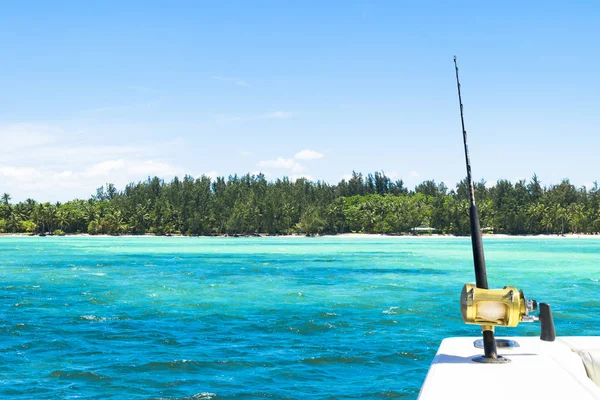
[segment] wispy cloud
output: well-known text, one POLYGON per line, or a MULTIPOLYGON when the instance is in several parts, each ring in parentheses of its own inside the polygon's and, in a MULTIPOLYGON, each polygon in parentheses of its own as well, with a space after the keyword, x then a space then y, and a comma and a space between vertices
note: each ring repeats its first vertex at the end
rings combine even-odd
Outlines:
POLYGON ((77 190, 76 197, 86 197, 93 193, 94 189, 108 182, 114 183, 117 187, 122 187, 131 182, 142 180, 149 176, 158 176, 165 179, 184 174, 184 170, 169 163, 153 160, 129 160, 117 159, 95 163, 87 167, 83 166, 76 171, 70 170, 57 171, 51 168, 0 166, 0 180, 9 188, 16 190, 17 194, 15 200, 21 200, 26 197, 31 197, 41 201, 51 201, 73 199, 72 194, 60 196, 60 192, 77 190))
POLYGON ((34 181, 42 177, 43 175, 39 169, 31 167, 5 166, 0 166, 0 176, 6 178, 19 181, 26 182, 34 181))
POLYGON ((322 159, 324 156, 324 154, 318 152, 310 149, 305 149, 295 154, 295 158, 301 160, 309 160, 322 159))
POLYGON ((304 171, 305 167, 292 158, 287 159, 281 156, 273 160, 259 161, 258 166, 262 168, 283 169, 290 169, 292 172, 297 173, 304 171))
POLYGON ((386 174, 390 179, 395 181, 396 180, 401 179, 401 178, 400 174, 396 171, 389 172, 391 173, 386 174))
POLYGON ((84 176, 89 177, 106 177, 110 175, 114 171, 122 169, 125 165, 125 161, 121 159, 122 160, 109 160, 100 162, 93 165, 87 168, 83 174, 84 176))
POLYGON ((256 165, 261 168, 290 170, 292 180, 300 177, 304 177, 307 179, 312 180, 311 176, 305 174, 308 170, 308 168, 297 160, 308 161, 324 158, 324 154, 309 149, 305 149, 298 152, 291 158, 287 158, 280 156, 275 159, 259 161, 256 165))
POLYGON ((133 181, 143 180, 154 175, 167 179, 176 175, 185 175, 185 170, 163 159, 166 149, 172 147, 168 142, 139 145, 100 145, 81 142, 81 131, 72 129, 66 132, 63 128, 40 124, 13 124, 0 127, 0 187, 17 201, 30 197, 40 201, 56 201, 88 196, 100 185, 109 182, 121 187, 133 181))
POLYGON ((216 76, 212 76, 212 79, 215 80, 231 83, 241 87, 249 87, 250 85, 245 81, 239 78, 230 77, 216 76))
POLYGON ((410 176, 415 178, 420 176, 419 172, 418 172, 414 170, 410 172, 410 176))

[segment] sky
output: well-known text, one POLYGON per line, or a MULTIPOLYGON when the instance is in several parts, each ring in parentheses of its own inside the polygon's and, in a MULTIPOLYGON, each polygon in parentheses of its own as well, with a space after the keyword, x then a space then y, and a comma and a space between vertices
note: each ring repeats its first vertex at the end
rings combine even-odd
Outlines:
POLYGON ((9 2, 0 14, 0 192, 10 194, 13 200, 62 201, 91 196, 97 187, 110 182, 120 188, 155 175, 168 181, 175 176, 219 176, 263 172, 269 180, 302 177, 336 183, 353 172, 382 171, 412 187, 429 178, 452 187, 466 175, 453 57, 458 56, 465 116, 474 178, 492 184, 499 179, 530 179, 535 172, 545 186, 568 178, 579 187, 600 180, 600 4, 596 1, 461 2, 441 1, 220 1, 9 2))

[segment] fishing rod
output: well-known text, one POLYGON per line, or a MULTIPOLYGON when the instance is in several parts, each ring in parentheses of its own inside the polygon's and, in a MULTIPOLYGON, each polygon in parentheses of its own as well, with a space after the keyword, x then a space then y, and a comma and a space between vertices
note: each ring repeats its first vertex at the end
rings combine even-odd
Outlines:
MULTIPOLYGON (((533 300, 526 300, 522 290, 518 290, 514 287, 506 286, 502 289, 489 290, 478 210, 475 201, 475 196, 470 159, 467 142, 467 133, 465 128, 463 106, 456 55, 454 60, 465 156, 469 194, 469 206, 470 229, 476 285, 466 284, 463 288, 460 300, 463 321, 468 324, 476 324, 481 326, 483 338, 482 345, 484 352, 484 357, 475 357, 474 361, 486 363, 505 363, 511 360, 498 355, 494 330, 494 326, 505 326, 516 327, 519 322, 531 322, 539 320, 541 324, 541 340, 548 341, 554 341, 556 335, 550 307, 547 303, 540 303, 539 317, 534 316, 529 313, 537 310, 537 302, 533 300)), ((498 343, 505 344, 511 341, 498 341, 498 343)))
MULTIPOLYGON (((469 210, 471 238, 474 266, 476 281, 476 287, 482 289, 488 289, 488 284, 484 253, 478 211, 475 201, 474 184, 473 186, 470 158, 467 141, 467 133, 465 128, 463 107, 459 77, 459 71, 456 56, 454 56, 454 61, 459 102, 463 138, 467 175, 467 180, 469 191, 469 198, 470 206, 469 210)), ((483 344, 485 357, 492 358, 497 358, 497 352, 493 329, 487 329, 483 327, 483 344)))
POLYGON ((467 179, 469 188, 470 216, 470 226, 474 263, 476 282, 478 288, 488 289, 488 285, 485 261, 478 211, 475 202, 475 196, 472 178, 470 158, 468 149, 467 138, 467 133, 465 128, 462 99, 461 94, 461 88, 459 80, 459 71, 457 65, 456 56, 454 56, 454 60, 458 94, 459 100, 461 121, 467 173, 467 179))

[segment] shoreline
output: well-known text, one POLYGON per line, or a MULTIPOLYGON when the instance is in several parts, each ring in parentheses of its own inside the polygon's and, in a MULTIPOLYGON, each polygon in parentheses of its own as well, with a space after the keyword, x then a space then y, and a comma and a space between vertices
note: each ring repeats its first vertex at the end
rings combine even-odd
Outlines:
MULTIPOLYGON (((128 234, 118 235, 100 234, 92 235, 85 232, 80 234, 46 235, 46 237, 82 237, 115 238, 119 237, 126 238, 156 238, 160 237, 167 238, 365 238, 404 238, 408 239, 427 238, 470 238, 470 236, 460 236, 448 234, 395 235, 379 234, 356 233, 329 234, 309 236, 303 234, 273 235, 262 234, 252 235, 209 235, 187 236, 178 234, 172 235, 157 235, 149 233, 141 235, 128 234)), ((519 238, 560 239, 565 239, 600 238, 599 234, 578 233, 578 234, 569 233, 569 234, 512 235, 506 234, 483 234, 482 238, 502 238, 506 239, 519 238)), ((41 237, 37 234, 20 233, 0 233, 0 237, 41 237)))

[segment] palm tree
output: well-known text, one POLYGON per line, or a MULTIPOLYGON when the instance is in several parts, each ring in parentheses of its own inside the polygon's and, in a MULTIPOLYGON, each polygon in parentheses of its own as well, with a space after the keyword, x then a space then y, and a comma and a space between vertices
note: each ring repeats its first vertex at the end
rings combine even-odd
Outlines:
POLYGON ((530 225, 530 233, 533 233, 534 229, 534 226, 541 222, 544 217, 544 215, 548 212, 548 208, 543 204, 539 202, 537 202, 528 205, 525 212, 530 225))
POLYGON ((542 214, 541 225, 544 228, 546 233, 550 233, 548 232, 553 229, 555 221, 555 207, 547 207, 543 215, 542 214))
POLYGON ((594 214, 596 215, 592 214, 590 215, 592 222, 594 232, 596 233, 600 232, 600 210, 599 210, 594 214))
POLYGON ((113 234, 119 234, 127 231, 127 226, 121 212, 117 210, 107 216, 106 220, 108 227, 108 233, 113 234))
POLYGON ((145 233, 146 227, 146 221, 150 216, 145 205, 141 204, 137 204, 135 210, 131 216, 129 220, 129 225, 131 229, 131 232, 137 234, 141 234, 145 233))
POLYGON ((553 217, 556 222, 560 222, 560 227, 561 225, 560 232, 562 234, 564 234, 564 227, 565 219, 567 219, 568 215, 567 210, 559 204, 556 204, 551 207, 551 213, 553 217))
POLYGON ((529 223, 529 227, 530 227, 529 231, 530 235, 533 231, 533 226, 537 216, 536 213, 536 204, 533 204, 533 203, 528 205, 525 211, 526 216, 529 223))
POLYGON ((582 226, 585 222, 586 218, 584 205, 580 203, 574 203, 569 206, 568 212, 569 222, 572 228, 574 233, 577 233, 582 226))
POLYGON ((61 209, 60 208, 57 212, 56 216, 56 220, 60 229, 64 231, 68 228, 66 228, 69 224, 70 220, 70 216, 68 211, 61 209))
POLYGON ((86 217, 89 222, 93 221, 97 219, 99 215, 99 212, 97 206, 95 202, 87 202, 84 206, 86 217))
POLYGON ((7 225, 8 231, 12 233, 16 233, 20 231, 21 225, 21 219, 19 218, 19 214, 16 212, 12 212, 7 220, 7 225))
POLYGON ((56 224, 57 216, 57 205, 48 203, 46 203, 46 209, 45 218, 48 229, 49 232, 52 233, 56 224))
POLYGON ((2 201, 4 202, 0 203, 0 217, 2 217, 8 220, 10 217, 12 213, 12 209, 11 205, 7 202, 2 201))
POLYGON ((33 210, 31 214, 32 219, 36 226, 37 233, 45 234, 46 230, 45 213, 45 204, 35 204, 33 210))

